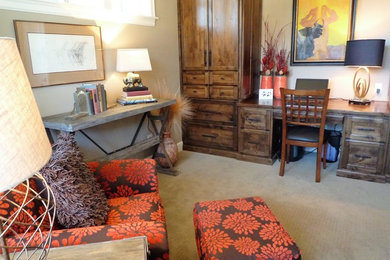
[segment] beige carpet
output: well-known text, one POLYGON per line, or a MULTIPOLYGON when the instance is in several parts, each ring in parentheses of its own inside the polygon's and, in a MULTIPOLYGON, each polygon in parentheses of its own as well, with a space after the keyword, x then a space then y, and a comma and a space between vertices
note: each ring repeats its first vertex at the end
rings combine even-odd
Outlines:
POLYGON ((285 228, 296 241, 303 253, 303 259, 329 259, 333 260, 342 259, 390 259, 390 185, 356 180, 336 176, 337 163, 328 164, 328 169, 322 172, 321 183, 315 183, 315 153, 307 155, 301 160, 286 165, 285 177, 278 177, 279 161, 270 166, 240 161, 233 159, 210 155, 184 151, 180 153, 180 159, 176 167, 181 173, 177 176, 159 174, 160 190, 166 213, 171 260, 198 259, 197 255, 192 218, 192 211, 194 203, 198 201, 234 198, 258 195, 263 198, 285 228))

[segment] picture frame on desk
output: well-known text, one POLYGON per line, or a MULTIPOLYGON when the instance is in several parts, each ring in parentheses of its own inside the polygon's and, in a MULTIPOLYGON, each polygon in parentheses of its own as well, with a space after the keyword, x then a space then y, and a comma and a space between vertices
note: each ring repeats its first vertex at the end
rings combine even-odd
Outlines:
POLYGON ((26 21, 15 20, 14 23, 15 34, 22 60, 32 87, 39 87, 66 84, 80 82, 105 80, 101 33, 100 26, 70 24, 26 21))

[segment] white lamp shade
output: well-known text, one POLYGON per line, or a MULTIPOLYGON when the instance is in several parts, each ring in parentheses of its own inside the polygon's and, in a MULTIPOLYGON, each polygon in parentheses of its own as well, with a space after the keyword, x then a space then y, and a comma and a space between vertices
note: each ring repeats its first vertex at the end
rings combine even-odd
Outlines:
POLYGON ((147 71, 151 71, 152 69, 148 52, 149 51, 145 48, 139 48, 135 49, 118 49, 117 52, 117 71, 120 72, 130 72, 147 71))
POLYGON ((14 39, 8 38, 0 38, 0 193, 15 186, 30 177, 47 163, 51 155, 51 148, 35 99, 14 39))

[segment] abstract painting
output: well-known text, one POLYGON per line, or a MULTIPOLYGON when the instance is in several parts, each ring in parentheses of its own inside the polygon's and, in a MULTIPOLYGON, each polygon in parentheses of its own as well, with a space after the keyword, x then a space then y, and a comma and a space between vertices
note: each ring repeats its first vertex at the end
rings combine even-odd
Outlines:
POLYGON ((348 40, 353 39, 354 19, 355 14, 356 0, 294 0, 293 9, 293 24, 292 47, 292 54, 291 65, 342 65, 344 62, 346 43, 348 40))
POLYGON ((38 87, 100 80, 104 80, 104 70, 100 27, 96 26, 50 23, 23 21, 15 21, 14 23, 18 46, 24 65, 32 87, 38 87))

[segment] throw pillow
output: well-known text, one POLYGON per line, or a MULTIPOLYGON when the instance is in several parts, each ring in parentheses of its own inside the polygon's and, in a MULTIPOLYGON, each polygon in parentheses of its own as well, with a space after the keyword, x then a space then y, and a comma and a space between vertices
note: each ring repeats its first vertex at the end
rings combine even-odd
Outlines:
POLYGON ((105 223, 108 213, 108 209, 107 199, 103 191, 97 182, 92 172, 84 161, 83 156, 77 145, 73 134, 67 133, 61 133, 53 146, 53 153, 47 165, 40 171, 43 176, 53 191, 57 204, 57 209, 56 216, 59 224, 66 228, 83 227, 101 225, 105 223))

